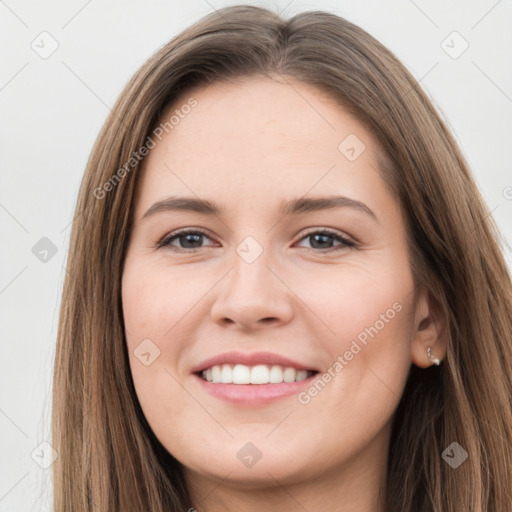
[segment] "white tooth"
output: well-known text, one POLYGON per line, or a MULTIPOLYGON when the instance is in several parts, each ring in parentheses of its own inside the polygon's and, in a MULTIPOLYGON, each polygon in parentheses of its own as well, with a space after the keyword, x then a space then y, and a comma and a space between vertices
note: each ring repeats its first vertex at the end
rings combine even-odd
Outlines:
POLYGON ((266 365, 257 365, 251 368, 250 375, 250 380, 251 384, 265 384, 269 383, 270 371, 266 365))
POLYGON ((270 368, 269 382, 272 383, 282 383, 283 381, 283 371, 281 367, 276 365, 275 365, 270 368))
POLYGON ((256 384, 280 383, 284 382, 288 383, 305 380, 313 373, 305 370, 297 370, 291 367, 284 367, 277 365, 270 366, 262 364, 256 365, 252 367, 240 364, 234 365, 225 364, 221 365, 215 365, 202 371, 202 377, 206 380, 213 383, 256 384))
POLYGON ((284 382, 291 383, 289 382, 294 382, 296 377, 296 371, 294 368, 288 367, 284 370, 283 374, 283 378, 284 382))
POLYGON ((212 382, 215 383, 220 383, 221 381, 221 367, 220 365, 216 365, 211 368, 212 370, 212 382))
POLYGON ((233 374, 232 370, 231 365, 227 364, 222 365, 220 382, 226 384, 232 383, 233 382, 232 378, 233 374))
POLYGON ((251 381, 251 371, 250 367, 240 364, 234 366, 232 374, 232 382, 235 384, 249 384, 251 381))
POLYGON ((296 376, 296 381, 300 381, 304 380, 308 378, 308 371, 306 370, 298 370, 296 376))

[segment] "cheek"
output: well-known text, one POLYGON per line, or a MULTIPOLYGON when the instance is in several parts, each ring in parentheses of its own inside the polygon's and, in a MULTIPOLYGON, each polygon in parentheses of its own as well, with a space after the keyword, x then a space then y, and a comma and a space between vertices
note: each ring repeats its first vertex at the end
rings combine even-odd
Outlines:
POLYGON ((172 312, 177 310, 173 299, 174 293, 167 293, 163 297, 163 292, 166 288, 154 271, 150 271, 141 265, 126 264, 122 281, 122 305, 127 347, 131 370, 136 390, 143 408, 147 398, 143 400, 144 396, 150 397, 149 390, 155 391, 155 377, 162 372, 162 362, 168 350, 164 343, 163 334, 173 326, 172 312))
POLYGON ((181 270, 170 271, 161 265, 148 264, 142 260, 129 262, 125 266, 122 282, 122 306, 131 373, 139 402, 150 424, 158 424, 163 420, 168 428, 176 415, 172 413, 172 409, 182 410, 190 400, 179 383, 186 375, 179 363, 182 358, 182 352, 186 351, 195 325, 194 320, 199 315, 206 315, 200 299, 205 294, 204 281, 195 282, 181 270), (167 400, 162 404, 162 398, 172 396, 172 400, 167 400))
POLYGON ((129 343, 136 341, 137 339, 150 338, 158 344, 164 341, 167 337, 174 336, 175 330, 179 328, 179 322, 186 312, 199 298, 193 284, 187 279, 186 283, 176 273, 170 272, 157 265, 145 265, 133 263, 125 268, 122 287, 122 299, 124 319, 129 343))
POLYGON ((324 339, 331 340, 334 348, 343 347, 344 342, 357 338, 363 343, 368 340, 408 325, 405 321, 410 315, 409 305, 413 296, 412 292, 413 288, 412 276, 405 271, 399 272, 396 267, 370 266, 365 268, 354 265, 348 265, 318 272, 313 275, 305 272, 296 282, 294 289, 309 309, 309 316, 314 313, 323 326, 324 339))
POLYGON ((170 341, 181 326, 179 320, 185 312, 183 308, 187 301, 184 293, 173 290, 168 279, 154 269, 149 270, 147 266, 126 265, 122 282, 122 304, 130 369, 138 401, 145 417, 157 438, 169 448, 169 441, 165 436, 170 433, 173 442, 181 443, 181 436, 184 431, 181 417, 175 411, 185 411, 189 405, 190 400, 177 381, 182 377, 177 374, 175 361, 179 358, 180 347, 170 341))
POLYGON ((322 322, 314 322, 321 327, 323 335, 318 337, 324 351, 330 358, 323 375, 326 386, 319 385, 321 392, 313 389, 304 396, 304 403, 315 402, 319 415, 327 402, 335 403, 342 409, 344 403, 351 411, 366 415, 369 411, 379 409, 384 417, 395 407, 404 385, 411 362, 410 354, 413 278, 405 269, 401 271, 395 266, 375 267, 368 269, 348 267, 336 269, 326 278, 315 279, 315 287, 310 279, 303 279, 297 293, 300 297, 308 295, 307 306, 322 322), (316 399, 321 394, 322 398, 316 399))

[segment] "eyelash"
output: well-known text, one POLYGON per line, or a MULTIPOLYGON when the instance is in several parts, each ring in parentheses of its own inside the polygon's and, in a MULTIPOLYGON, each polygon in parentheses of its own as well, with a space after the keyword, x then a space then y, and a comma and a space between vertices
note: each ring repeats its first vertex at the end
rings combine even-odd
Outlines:
MULTIPOLYGON (((327 228, 307 232, 299 241, 301 241, 313 235, 320 234, 330 236, 343 244, 342 246, 335 248, 330 248, 326 250, 311 248, 302 248, 304 253, 305 252, 315 251, 313 252, 327 253, 339 251, 343 249, 348 249, 357 247, 356 243, 348 239, 341 236, 336 232, 327 228)), ((181 248, 169 245, 173 240, 190 234, 203 235, 208 238, 210 238, 206 232, 198 229, 184 229, 184 230, 173 232, 166 236, 154 246, 158 249, 165 247, 170 247, 174 252, 191 253, 196 252, 199 248, 181 248)))

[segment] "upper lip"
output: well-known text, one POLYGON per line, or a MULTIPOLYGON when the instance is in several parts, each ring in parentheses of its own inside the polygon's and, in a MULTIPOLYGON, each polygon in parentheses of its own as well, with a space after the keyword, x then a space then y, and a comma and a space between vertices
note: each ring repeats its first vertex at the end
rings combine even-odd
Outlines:
POLYGON ((318 371, 310 366, 302 364, 279 354, 268 352, 261 352, 247 353, 234 351, 220 354, 205 360, 196 365, 191 369, 192 373, 197 373, 216 365, 229 364, 242 364, 248 366, 254 366, 258 364, 279 365, 285 367, 291 367, 300 370, 305 370, 318 371))

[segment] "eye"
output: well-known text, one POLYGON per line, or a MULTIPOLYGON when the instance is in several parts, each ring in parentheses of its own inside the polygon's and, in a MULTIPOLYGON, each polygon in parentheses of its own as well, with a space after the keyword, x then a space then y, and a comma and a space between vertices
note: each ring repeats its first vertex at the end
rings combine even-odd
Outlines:
POLYGON ((207 234, 205 232, 198 230, 192 230, 188 229, 177 232, 172 233, 162 239, 156 246, 157 249, 166 246, 170 246, 176 249, 184 252, 193 251, 201 246, 202 237, 207 237, 207 234), (178 240, 180 242, 184 242, 184 246, 177 247, 171 243, 175 240, 178 240))
MULTIPOLYGON (((312 245, 311 250, 318 250, 321 252, 325 252, 338 251, 346 248, 355 247, 356 243, 342 236, 336 232, 325 228, 321 230, 311 231, 301 238, 301 240, 305 240, 309 239, 312 245), (332 239, 339 241, 341 245, 337 247, 332 247, 332 239)), ((306 248, 306 252, 310 252, 309 248, 306 248)))
MULTIPOLYGON (((319 230, 311 231, 301 238, 300 241, 309 239, 312 246, 311 248, 306 247, 304 252, 313 252, 318 251, 322 253, 342 250, 347 248, 356 247, 356 243, 342 236, 335 231, 326 228, 319 230), (332 246, 333 241, 337 241, 341 244, 337 247, 332 246)), ((169 247, 179 252, 193 252, 201 247, 202 238, 210 238, 204 231, 198 230, 186 229, 169 234, 156 244, 155 248, 169 247), (172 242, 178 241, 178 247, 172 242)))

